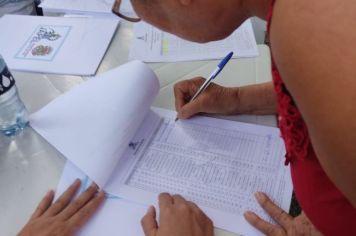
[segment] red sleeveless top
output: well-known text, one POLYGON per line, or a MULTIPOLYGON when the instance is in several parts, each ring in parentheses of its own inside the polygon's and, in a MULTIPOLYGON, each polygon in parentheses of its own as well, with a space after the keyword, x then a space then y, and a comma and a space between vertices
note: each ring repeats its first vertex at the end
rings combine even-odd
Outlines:
MULTIPOLYGON (((319 231, 325 235, 340 235, 345 236, 352 235, 356 235, 356 210, 340 191, 336 187, 327 176, 323 170, 316 156, 311 143, 306 125, 293 99, 285 85, 272 58, 272 70, 274 87, 277 95, 278 109, 278 125, 281 131, 282 138, 284 139, 286 150, 286 164, 290 164, 293 184, 296 196, 303 210, 310 220, 319 231)), ((274 0, 272 0, 268 16, 268 33, 269 31, 273 10, 274 0)))

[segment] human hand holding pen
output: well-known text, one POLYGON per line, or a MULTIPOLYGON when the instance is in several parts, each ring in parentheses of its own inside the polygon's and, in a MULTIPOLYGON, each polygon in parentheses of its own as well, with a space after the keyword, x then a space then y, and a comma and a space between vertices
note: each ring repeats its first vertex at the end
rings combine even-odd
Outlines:
POLYGON ((190 117, 195 114, 200 112, 229 114, 233 112, 232 107, 225 99, 230 99, 235 100, 236 89, 232 89, 223 87, 210 82, 217 77, 227 63, 232 57, 233 53, 231 52, 223 59, 207 80, 201 77, 195 78, 191 80, 187 80, 179 82, 174 86, 175 102, 176 109, 178 114, 176 120, 181 119, 185 119, 190 117))

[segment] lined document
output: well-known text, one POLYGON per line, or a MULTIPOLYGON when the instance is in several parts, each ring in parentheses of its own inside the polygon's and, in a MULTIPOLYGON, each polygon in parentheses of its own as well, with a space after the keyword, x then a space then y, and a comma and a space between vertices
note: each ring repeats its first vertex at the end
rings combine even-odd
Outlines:
MULTIPOLYGON (((275 176, 275 171, 279 170, 282 163, 281 159, 272 157, 283 156, 283 144, 277 139, 273 139, 272 135, 261 135, 244 132, 237 133, 233 131, 204 126, 190 123, 182 123, 176 126, 172 120, 165 119, 154 140, 135 168, 131 176, 127 181, 127 185, 151 192, 158 193, 165 191, 182 194, 191 200, 205 206, 233 213, 242 214, 247 207, 259 213, 264 214, 256 204, 249 199, 256 191, 272 192, 274 199, 282 197, 284 182, 278 180, 279 176, 275 176)), ((282 171, 282 177, 286 173, 282 171)))
MULTIPOLYGON (((31 126, 84 174, 113 197, 119 197, 122 201, 110 205, 110 210, 105 210, 104 215, 120 216, 112 211, 111 207, 122 205, 127 201, 143 206, 154 205, 158 207, 158 195, 162 192, 181 195, 194 202, 212 219, 215 227, 245 235, 261 235, 244 220, 243 213, 247 210, 252 210, 265 219, 271 221, 257 203, 253 194, 258 191, 266 192, 275 203, 287 211, 291 202, 292 187, 289 170, 284 164, 284 146, 278 128, 255 125, 200 116, 174 122, 177 112, 150 107, 159 89, 158 79, 149 67, 141 62, 136 61, 128 63, 87 81, 61 96, 31 116, 31 126), (93 122, 101 125, 92 126, 93 122), (92 113, 94 104, 96 112, 92 113), (97 93, 101 96, 91 96, 97 93)), ((139 225, 137 219, 142 209, 132 206, 131 213, 135 213, 128 225, 139 225)), ((101 219, 90 225, 100 232, 100 227, 108 227, 101 219)), ((62 178, 66 178, 69 172, 64 172, 62 178)), ((121 209, 131 211, 127 205, 121 209)))
MULTIPOLYGON (((283 209, 288 210, 291 198, 292 188, 289 169, 283 165, 285 151, 283 142, 280 137, 278 129, 204 117, 197 117, 190 120, 174 122, 175 113, 165 110, 155 109, 158 115, 163 118, 146 148, 142 146, 142 152, 134 155, 127 155, 120 163, 120 169, 114 172, 122 177, 113 177, 106 189, 113 194, 148 205, 156 203, 158 194, 164 192, 182 195, 202 208, 213 221, 215 226, 235 232, 249 235, 258 233, 243 219, 242 215, 247 210, 252 210, 268 221, 272 222, 272 220, 257 203, 253 194, 258 191, 264 192, 283 209), (129 170, 122 178, 123 169, 129 170), (125 166, 125 159, 131 163, 125 166), (114 181, 120 179, 121 183, 114 181)), ((133 140, 150 140, 138 133, 133 140)))
POLYGON ((247 20, 226 39, 202 44, 188 41, 171 34, 162 31, 146 23, 134 24, 134 40, 130 50, 129 59, 133 60, 135 59, 142 60, 146 62, 164 62, 187 61, 201 60, 218 59, 222 58, 232 50, 235 58, 248 57, 253 57, 258 56, 258 50, 252 26, 251 21, 247 20))

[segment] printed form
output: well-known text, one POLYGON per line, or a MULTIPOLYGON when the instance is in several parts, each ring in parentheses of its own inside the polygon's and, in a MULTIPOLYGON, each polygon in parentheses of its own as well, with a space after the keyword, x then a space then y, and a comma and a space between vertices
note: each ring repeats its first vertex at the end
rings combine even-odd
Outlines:
MULTIPOLYGON (((245 210, 252 210, 265 219, 271 221, 257 203, 254 197, 256 191, 266 192, 275 203, 287 211, 291 202, 292 187, 289 170, 284 164, 284 145, 277 128, 263 126, 199 116, 174 122, 177 112, 150 107, 159 90, 158 79, 151 69, 142 62, 134 61, 99 75, 74 88, 56 99, 30 117, 31 126, 44 138, 68 159, 81 172, 116 199, 105 205, 104 210, 88 228, 100 231, 100 226, 109 229, 107 217, 111 215, 110 219, 128 216, 125 226, 139 225, 139 218, 149 205, 157 205, 158 196, 162 191, 182 195, 189 200, 193 201, 212 219, 215 227, 244 235, 261 235, 258 231, 250 226, 243 217, 245 210), (123 214, 112 211, 121 208, 123 214), (133 204, 124 206, 127 201, 133 204), (92 126, 93 122, 101 125, 92 126), (96 112, 92 113, 94 104, 96 112), (97 93, 101 96, 91 96, 97 93), (130 214, 123 213, 128 210, 130 214)), ((82 176, 76 171, 64 171, 61 179, 65 181, 63 187, 72 182, 70 176, 82 176)), ((115 229, 116 225, 111 222, 110 229, 115 229)))
POLYGON ((119 23, 118 19, 101 18, 45 17, 18 15, 4 15, 0 20, 0 28, 7 32, 0 37, 0 52, 5 59, 10 69, 14 70, 30 72, 75 75, 94 75, 109 46, 113 36, 115 33, 119 23))
MULTIPOLYGON (((114 173, 122 177, 112 177, 105 189, 112 194, 148 205, 157 204, 157 195, 162 192, 178 193, 200 206, 213 221, 215 226, 245 235, 260 234, 243 219, 243 213, 247 210, 251 210, 272 223, 272 220, 257 203, 254 197, 254 192, 261 191, 267 193, 270 198, 279 203, 279 206, 288 211, 291 199, 292 189, 289 169, 284 166, 284 145, 279 135, 278 129, 204 117, 197 117, 187 121, 174 122, 175 112, 155 108, 160 117, 164 117, 147 146, 141 144, 142 152, 138 151, 131 155, 126 155, 119 162, 119 167, 114 173), (121 183, 116 182, 120 179, 121 183)), ((134 140, 143 140, 142 135, 137 134, 134 140)))
POLYGON ((134 38, 133 43, 130 49, 129 59, 133 60, 135 59, 142 60, 146 62, 167 62, 186 61, 220 59, 224 57, 228 52, 233 51, 235 58, 248 57, 255 57, 259 54, 252 26, 251 21, 247 20, 227 38, 223 40, 215 41, 201 44, 188 41, 166 32, 164 32, 146 23, 141 23, 134 25, 134 38))

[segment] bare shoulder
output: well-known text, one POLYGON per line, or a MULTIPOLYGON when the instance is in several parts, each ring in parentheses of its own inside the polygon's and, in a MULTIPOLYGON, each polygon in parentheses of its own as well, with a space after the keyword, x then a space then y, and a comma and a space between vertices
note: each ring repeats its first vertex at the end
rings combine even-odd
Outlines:
POLYGON ((336 185, 352 202, 356 207, 356 157, 353 153, 356 153, 356 108, 355 104, 356 98, 356 31, 354 26, 356 21, 356 1, 322 0, 277 0, 274 10, 270 34, 272 53, 283 80, 295 101, 306 123, 313 147, 322 166, 327 174, 336 185))
POLYGON ((297 89, 301 86, 313 90, 324 87, 326 82, 335 83, 339 86, 346 85, 354 85, 356 89, 356 82, 355 78, 356 70, 355 60, 356 56, 356 30, 354 30, 354 25, 356 21, 356 5, 354 1, 323 0, 277 0, 274 11, 271 27, 271 38, 272 52, 277 65, 287 86, 298 101, 303 99, 298 96, 305 96, 297 89), (342 78, 341 85, 337 78, 342 78))
MULTIPOLYGON (((289 53, 305 55, 306 54, 309 56, 313 55, 322 57, 326 54, 337 56, 337 59, 345 58, 342 60, 347 60, 355 57, 356 53, 355 41, 356 37, 356 30, 354 30, 354 24, 356 21, 356 5, 354 1, 323 0, 277 0, 275 6, 271 30, 271 38, 272 46, 276 53, 283 51, 290 55, 289 53)), ((312 56, 311 60, 316 59, 312 56)))

